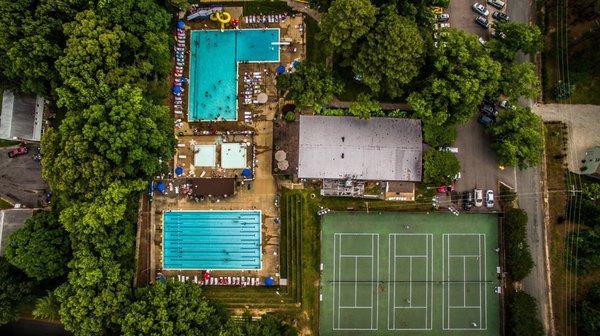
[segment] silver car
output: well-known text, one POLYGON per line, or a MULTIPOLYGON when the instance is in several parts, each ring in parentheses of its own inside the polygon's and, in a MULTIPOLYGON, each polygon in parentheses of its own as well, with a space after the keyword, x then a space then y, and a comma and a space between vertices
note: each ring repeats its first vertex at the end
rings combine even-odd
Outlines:
POLYGON ((493 6, 498 9, 503 9, 505 5, 505 3, 503 1, 499 0, 487 0, 487 3, 493 6))
POLYGON ((472 6, 473 11, 474 11, 477 13, 487 17, 489 15, 489 11, 485 8, 485 6, 476 2, 472 6))
POLYGON ((483 190, 479 189, 474 189, 474 200, 475 198, 474 205, 477 207, 481 207, 483 204, 483 190))
POLYGON ((489 208, 493 208, 494 206, 494 195, 492 190, 487 190, 486 193, 486 201, 485 199, 486 207, 489 208))

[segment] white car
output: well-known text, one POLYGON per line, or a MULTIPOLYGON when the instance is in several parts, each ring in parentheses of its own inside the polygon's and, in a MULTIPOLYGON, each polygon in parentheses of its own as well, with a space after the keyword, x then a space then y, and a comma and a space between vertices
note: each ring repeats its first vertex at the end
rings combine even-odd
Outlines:
POLYGON ((487 190, 486 193, 486 201, 485 199, 486 207, 489 208, 493 208, 494 204, 494 195, 492 190, 487 190))
POLYGON ((483 204, 483 190, 479 189, 474 189, 474 200, 475 198, 474 205, 477 207, 481 207, 483 204))
POLYGON ((489 15, 489 11, 485 8, 485 6, 477 2, 472 5, 472 9, 479 14, 480 14, 486 17, 489 15))

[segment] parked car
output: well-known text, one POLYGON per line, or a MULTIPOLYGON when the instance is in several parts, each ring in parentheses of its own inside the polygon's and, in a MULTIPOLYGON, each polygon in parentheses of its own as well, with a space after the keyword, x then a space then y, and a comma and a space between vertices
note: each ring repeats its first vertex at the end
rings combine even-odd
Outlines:
POLYGON ((494 195, 492 190, 487 190, 486 193, 486 201, 485 199, 486 207, 488 208, 492 208, 494 205, 494 195))
POLYGON ((504 109, 515 109, 515 106, 510 104, 508 100, 504 100, 499 103, 499 106, 504 109))
POLYGON ((480 112, 486 115, 487 115, 493 119, 496 117, 498 113, 494 106, 487 103, 484 103, 480 108, 480 112))
POLYGON ((483 114, 478 117, 478 122, 484 126, 488 126, 495 122, 494 121, 490 116, 483 114))
POLYGON ((28 153, 28 148, 25 146, 20 146, 8 152, 8 156, 9 158, 13 158, 19 156, 24 155, 28 153))
POLYGON ((503 1, 499 0, 487 0, 487 3, 498 9, 503 9, 505 7, 505 3, 503 1))
POLYGON ((475 207, 481 207, 483 204, 483 191, 484 190, 480 189, 475 188, 473 194, 474 192, 474 203, 475 207))
POLYGON ((489 15, 489 11, 485 8, 485 6, 476 2, 472 6, 472 10, 482 15, 487 17, 489 15))
POLYGON ((504 13, 499 11, 495 11, 492 15, 493 18, 500 21, 509 21, 509 17, 508 15, 504 13))
POLYGON ((473 205, 473 196, 472 192, 468 191, 467 191, 463 193, 462 202, 463 200, 463 209, 466 211, 470 211, 473 205))
POLYGON ((483 46, 485 46, 486 42, 487 42, 483 37, 479 37, 479 43, 483 46))
POLYGON ((442 151, 446 151, 456 154, 460 151, 459 150, 457 147, 443 147, 438 150, 442 151))
POLYGON ((437 16, 437 22, 445 22, 449 20, 449 14, 445 13, 443 13, 438 15, 437 16))
POLYGON ((482 16, 478 16, 475 18, 475 22, 484 28, 488 28, 489 27, 489 23, 488 19, 482 16))

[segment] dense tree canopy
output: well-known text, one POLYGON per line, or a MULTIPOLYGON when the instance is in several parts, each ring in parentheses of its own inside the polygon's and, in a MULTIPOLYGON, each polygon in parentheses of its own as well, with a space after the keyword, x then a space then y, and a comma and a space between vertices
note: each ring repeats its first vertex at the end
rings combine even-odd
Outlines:
POLYGON ((600 251, 600 233, 595 230, 589 230, 587 231, 571 232, 566 238, 567 250, 573 251, 577 250, 577 254, 571 253, 570 257, 567 261, 567 266, 574 272, 581 275, 590 273, 599 269, 600 269, 600 254, 597 252, 600 251))
POLYGON ((454 178, 460 171, 460 163, 454 154, 448 151, 438 151, 430 148, 425 154, 423 166, 423 181, 427 184, 436 186, 449 185, 453 182, 454 178))
POLYGON ((456 128, 452 125, 448 125, 444 124, 439 126, 431 123, 423 123, 423 132, 424 142, 435 148, 446 147, 451 145, 456 140, 457 134, 456 128))
POLYGON ((382 16, 377 21, 366 37, 366 41, 360 45, 358 53, 352 63, 353 70, 372 91, 378 93, 384 91, 389 97, 401 97, 405 92, 405 86, 417 76, 424 60, 425 44, 414 21, 398 15, 393 7, 387 5, 383 10, 382 16))
POLYGON ((541 88, 541 84, 536 72, 535 65, 529 62, 524 62, 522 63, 506 64, 503 66, 499 89, 502 94, 511 98, 516 99, 521 97, 534 98, 540 93, 541 88))
POLYGON ((136 300, 129 308, 124 318, 122 329, 123 335, 162 335, 166 336, 173 335, 218 335, 227 321, 227 315, 217 315, 214 307, 203 297, 201 287, 191 282, 159 282, 144 288, 138 289, 136 293, 136 300))
POLYGON ((41 280, 63 276, 67 271, 67 264, 71 258, 70 245, 70 241, 66 231, 62 227, 53 213, 45 212, 39 212, 25 222, 24 226, 15 232, 10 236, 4 252, 5 256, 10 263, 24 271, 29 277, 41 280))
POLYGON ((303 107, 312 106, 318 111, 324 105, 328 103, 333 99, 334 95, 340 93, 343 87, 341 83, 328 72, 322 64, 302 63, 294 73, 280 75, 277 80, 277 88, 282 91, 288 91, 290 99, 293 99, 298 106, 303 107))
POLYGON ((334 53, 341 54, 346 57, 352 57, 352 51, 357 41, 368 33, 376 20, 377 8, 373 6, 369 0, 335 0, 327 12, 323 16, 321 20, 321 38, 334 53))
POLYGON ((32 292, 34 287, 25 274, 13 266, 4 258, 0 256, 0 325, 2 325, 17 319, 19 315, 19 310, 21 306, 30 302, 33 298, 32 292))
POLYGON ((507 335, 512 336, 520 336, 524 335, 533 336, 544 336, 546 333, 542 324, 539 319, 538 309, 536 299, 524 292, 519 290, 514 292, 508 292, 506 296, 507 322, 506 321, 507 331, 507 335))
POLYGON ((357 98, 356 101, 351 103, 348 109, 348 114, 362 119, 367 119, 373 116, 383 116, 383 115, 380 103, 376 102, 370 96, 360 93, 357 98))
POLYGON ((256 321, 252 321, 252 316, 246 312, 243 317, 241 323, 230 323, 227 329, 226 336, 244 336, 248 335, 267 336, 295 336, 298 334, 294 328, 288 324, 284 322, 282 316, 279 316, 275 313, 271 313, 262 315, 260 320, 256 321))
POLYGON ((504 166, 517 166, 521 169, 537 165, 541 161, 544 143, 542 119, 533 113, 529 108, 517 107, 513 109, 508 109, 501 112, 496 122, 489 128, 491 133, 495 138, 493 147, 498 154, 499 163, 504 166))
POLYGON ((527 224, 528 218, 527 214, 524 210, 517 208, 508 208, 505 214, 504 227, 504 232, 506 252, 506 258, 505 262, 509 276, 513 281, 519 281, 525 278, 530 272, 534 265, 533 259, 527 241, 527 224))
POLYGON ((600 282, 595 282, 589 289, 581 303, 579 304, 578 319, 578 326, 583 335, 588 336, 600 335, 600 282))
POLYGON ((440 35, 437 46, 433 51, 431 63, 432 67, 431 73, 424 82, 422 90, 411 93, 408 99, 409 103, 418 117, 425 123, 437 125, 463 123, 471 119, 484 97, 496 93, 502 65, 490 57, 482 48, 475 36, 458 30, 450 29, 443 31, 440 35))
POLYGON ((171 122, 166 107, 149 104, 142 96, 141 89, 124 86, 112 92, 106 102, 98 102, 81 111, 68 112, 58 130, 50 130, 46 135, 42 144, 45 155, 43 159, 43 175, 53 189, 60 192, 64 195, 90 197, 116 179, 148 179, 161 170, 160 158, 171 158, 174 142, 171 131, 171 122))
POLYGON ((517 52, 521 51, 526 54, 533 54, 542 49, 543 43, 541 32, 538 26, 512 21, 507 22, 499 21, 494 22, 494 29, 498 32, 502 32, 504 35, 497 34, 495 38, 487 42, 486 47, 495 58, 509 62, 511 62, 515 59, 517 52))

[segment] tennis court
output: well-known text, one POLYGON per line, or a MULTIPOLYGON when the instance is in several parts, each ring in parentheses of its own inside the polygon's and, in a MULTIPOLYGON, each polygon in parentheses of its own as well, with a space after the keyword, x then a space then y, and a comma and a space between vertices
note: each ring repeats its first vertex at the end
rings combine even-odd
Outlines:
POLYGON ((500 334, 499 321, 499 297, 494 291, 499 284, 496 274, 498 264, 497 245, 497 220, 495 215, 481 214, 465 214, 457 217, 450 214, 372 213, 332 213, 324 216, 322 230, 322 253, 323 272, 321 278, 320 335, 496 335, 500 334))

